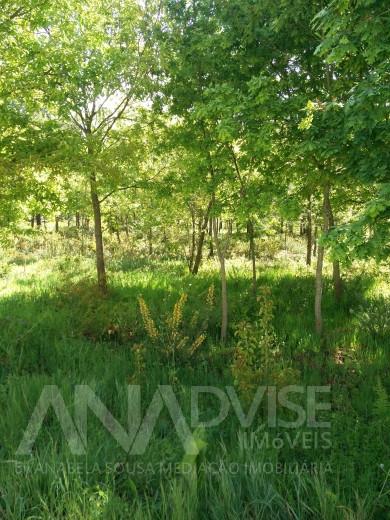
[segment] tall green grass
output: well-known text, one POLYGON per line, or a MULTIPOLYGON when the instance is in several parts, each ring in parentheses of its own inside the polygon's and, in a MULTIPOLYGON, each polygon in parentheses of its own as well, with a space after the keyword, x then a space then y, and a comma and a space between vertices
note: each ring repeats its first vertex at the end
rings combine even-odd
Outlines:
MULTIPOLYGON (((332 385, 332 449, 305 450, 286 446, 281 449, 242 448, 242 430, 232 415, 218 428, 206 430, 202 452, 194 462, 191 475, 180 471, 184 453, 168 415, 163 412, 145 456, 133 459, 128 457, 92 415, 89 422, 87 456, 72 457, 54 413, 47 416, 31 457, 18 457, 14 454, 44 385, 58 385, 72 413, 74 384, 89 384, 121 424, 127 423, 126 384, 139 381, 147 404, 159 384, 172 384, 185 413, 189 413, 190 385, 233 386, 231 366, 235 348, 234 331, 238 321, 254 319, 257 304, 251 296, 250 276, 244 261, 231 261, 229 273, 230 329, 228 346, 219 345, 219 272, 213 263, 206 264, 198 277, 191 277, 181 262, 133 261, 113 259, 110 266, 110 294, 103 299, 95 290, 92 259, 82 257, 57 257, 12 264, 0 283, 0 403, 0 517, 8 519, 155 519, 270 519, 390 519, 389 483, 390 457, 389 354, 390 340, 386 321, 371 327, 378 314, 388 313, 388 300, 379 299, 374 287, 387 281, 358 273, 350 273, 343 302, 338 307, 333 300, 330 278, 326 278, 324 300, 327 333, 321 341, 313 331, 313 272, 305 268, 280 262, 260 267, 259 284, 270 288, 275 308, 274 327, 283 349, 282 356, 300 374, 299 385, 332 385), (147 337, 136 299, 142 295, 159 330, 163 329, 181 293, 189 295, 183 314, 182 333, 189 334, 189 323, 197 311, 200 323, 207 316, 207 339, 193 359, 166 360, 160 346, 147 337), (248 464, 279 463, 285 470, 248 472, 248 464), (213 283, 216 289, 216 305, 211 309, 204 308, 208 290, 213 283), (143 344, 144 368, 139 372, 136 353, 138 344, 143 344), (176 467, 180 469, 168 474, 154 470, 162 462, 165 468, 176 467), (295 465, 307 465, 309 471, 294 471, 295 465), (238 464, 238 471, 225 471, 229 464, 238 464), (219 471, 209 471, 210 464, 222 465, 219 471), (133 470, 138 462, 144 470, 133 470)), ((217 403, 209 402, 205 411, 212 418, 217 403)))

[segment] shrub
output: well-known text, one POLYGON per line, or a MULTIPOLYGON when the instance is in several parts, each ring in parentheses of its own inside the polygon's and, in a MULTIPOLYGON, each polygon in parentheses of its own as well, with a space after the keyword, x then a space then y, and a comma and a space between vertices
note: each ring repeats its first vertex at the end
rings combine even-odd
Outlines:
POLYGON ((244 395, 252 393, 259 384, 283 385, 298 375, 292 368, 284 367, 281 358, 283 345, 277 336, 273 324, 273 302, 268 287, 262 287, 258 298, 259 308, 257 317, 253 322, 243 321, 238 324, 235 331, 236 345, 232 371, 235 383, 244 395))
POLYGON ((146 333, 149 343, 155 346, 157 354, 166 361, 167 361, 172 369, 176 368, 177 363, 186 362, 196 354, 204 343, 207 337, 208 319, 209 314, 215 304, 214 297, 214 285, 209 288, 206 299, 205 306, 207 311, 206 318, 201 322, 199 312, 195 311, 189 321, 184 321, 184 311, 188 298, 187 294, 183 293, 176 302, 170 314, 163 320, 157 324, 153 317, 148 305, 141 295, 138 299, 138 303, 144 329, 146 333))

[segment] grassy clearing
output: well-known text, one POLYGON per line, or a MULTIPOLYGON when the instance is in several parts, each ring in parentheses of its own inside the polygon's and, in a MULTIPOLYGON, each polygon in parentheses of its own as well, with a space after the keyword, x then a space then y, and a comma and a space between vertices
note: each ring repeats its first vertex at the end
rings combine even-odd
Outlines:
MULTIPOLYGON (((244 261, 231 261, 229 273, 230 314, 230 342, 224 349, 218 344, 219 324, 219 286, 217 269, 210 261, 198 277, 189 276, 184 265, 176 262, 132 262, 112 259, 110 274, 111 291, 107 298, 100 298, 93 285, 93 265, 88 259, 70 256, 13 264, 0 286, 1 362, 1 404, 0 433, 1 443, 0 512, 6 519, 180 518, 303 518, 344 519, 389 518, 390 423, 389 380, 389 303, 381 296, 386 280, 369 274, 350 274, 344 302, 336 308, 327 278, 324 299, 327 334, 320 342, 313 332, 313 273, 298 265, 287 267, 284 261, 261 267, 258 285, 269 288, 273 319, 260 332, 268 326, 279 353, 271 358, 271 372, 260 372, 248 359, 234 372, 239 342, 255 334, 259 304, 251 298, 250 278, 244 261), (145 455, 129 457, 91 413, 89 418, 87 456, 72 456, 54 413, 49 412, 29 458, 14 455, 44 385, 57 385, 72 414, 74 385, 88 384, 123 426, 127 420, 126 384, 141 384, 144 409, 150 402, 159 384, 171 384, 186 416, 190 414, 190 386, 233 386, 249 407, 254 384, 271 384, 270 376, 280 384, 331 385, 330 442, 310 438, 306 447, 302 438, 311 431, 305 425, 293 431, 296 444, 292 446, 283 428, 263 429, 266 412, 262 405, 250 430, 243 429, 233 413, 220 426, 196 431, 202 452, 190 463, 191 473, 185 471, 183 451, 168 413, 162 412, 145 455), (155 328, 155 336, 148 329, 138 304, 141 296, 155 328), (193 350, 193 345, 202 333, 207 337, 193 350), (235 336, 238 324, 244 322, 242 335, 235 336), (271 443, 275 438, 284 439, 282 445, 271 443), (261 443, 265 430, 271 440, 261 443), (178 305, 182 293, 188 298, 178 305)), ((216 416, 219 406, 218 400, 206 397, 202 403, 203 421, 216 416)))

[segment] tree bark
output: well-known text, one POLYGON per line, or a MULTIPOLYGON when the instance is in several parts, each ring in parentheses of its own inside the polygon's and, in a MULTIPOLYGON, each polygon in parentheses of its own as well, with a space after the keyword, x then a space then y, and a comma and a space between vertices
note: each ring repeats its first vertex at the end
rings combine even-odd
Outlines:
POLYGON ((221 322, 221 343, 225 343, 227 338, 228 316, 227 282, 226 271, 225 258, 225 254, 224 252, 218 236, 218 226, 217 221, 215 218, 213 221, 213 232, 215 244, 220 265, 221 285, 221 313, 222 317, 221 322))
POLYGON ((335 298, 338 303, 341 301, 343 292, 343 283, 341 275, 340 264, 338 260, 333 261, 333 278, 334 290, 335 298))
MULTIPOLYGON (((340 268, 340 264, 338 260, 333 260, 333 279, 334 293, 336 301, 339 302, 341 301, 343 290, 343 284, 341 276, 340 268)), ((329 226, 329 230, 333 229, 335 225, 335 221, 331 203, 329 190, 325 201, 326 209, 328 217, 329 226)))
POLYGON ((322 304, 323 282, 323 271, 324 251, 324 247, 321 245, 318 246, 317 263, 315 285, 315 325, 316 331, 318 335, 322 335, 323 329, 322 304))
POLYGON ((209 258, 213 258, 214 256, 213 237, 213 225, 212 218, 210 218, 209 221, 209 234, 210 238, 209 249, 209 258))
POLYGON ((313 256, 316 257, 317 253, 318 234, 318 228, 316 225, 314 230, 313 245, 313 256))
MULTIPOLYGON (((317 334, 321 336, 323 332, 322 300, 323 288, 323 273, 324 255, 325 253, 324 246, 318 243, 316 276, 315 285, 315 326, 317 334)), ((329 186, 327 183, 323 189, 323 233, 326 234, 329 229, 329 225, 327 205, 327 199, 329 196, 329 186)))
POLYGON ((55 232, 58 233, 59 231, 59 226, 60 218, 61 217, 57 216, 55 218, 55 232))
POLYGON ((311 199, 310 197, 308 203, 309 201, 307 216, 307 225, 306 230, 307 242, 307 246, 306 265, 311 266, 312 258, 312 244, 313 240, 312 231, 312 222, 311 203, 311 199))
POLYGON ((203 246, 208 225, 210 212, 213 204, 213 200, 211 199, 208 205, 204 216, 203 221, 199 235, 196 254, 195 259, 193 265, 192 271, 191 271, 193 275, 197 275, 201 264, 203 252, 203 246))
POLYGON ((190 251, 188 261, 188 265, 190 273, 192 273, 195 255, 196 243, 196 229, 195 214, 193 208, 191 208, 191 238, 190 251))
POLYGON ((105 264, 103 239, 102 230, 102 222, 100 201, 98 197, 96 177, 95 174, 91 174, 90 179, 90 192, 94 218, 94 229, 96 249, 96 261, 98 284, 99 289, 103 294, 107 294, 107 280, 105 264))
POLYGON ((256 296, 257 284, 256 259, 256 251, 255 244, 254 229, 253 222, 250 218, 247 222, 247 228, 249 243, 249 252, 252 265, 252 287, 253 295, 256 296))

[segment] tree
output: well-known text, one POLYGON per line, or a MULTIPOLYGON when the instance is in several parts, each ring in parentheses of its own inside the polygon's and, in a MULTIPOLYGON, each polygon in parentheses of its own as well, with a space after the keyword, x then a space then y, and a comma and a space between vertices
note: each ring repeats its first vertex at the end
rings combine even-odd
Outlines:
POLYGON ((343 2, 334 2, 319 12, 316 21, 317 27, 322 31, 323 37, 317 51, 340 76, 348 77, 350 81, 346 84, 340 109, 343 114, 346 131, 344 142, 344 155, 343 166, 354 181, 366 187, 365 204, 350 222, 335 227, 329 236, 329 242, 338 256, 351 260, 355 256, 363 258, 371 257, 382 259, 388 257, 390 250, 389 224, 390 220, 389 146, 390 124, 389 112, 390 82, 390 14, 386 0, 374 2, 369 0, 347 1, 343 2))
POLYGON ((148 70, 148 42, 144 31, 144 19, 142 10, 138 2, 115 0, 105 2, 95 0, 87 3, 74 1, 51 6, 38 30, 34 31, 26 58, 37 78, 35 88, 44 94, 47 116, 68 128, 74 135, 70 146, 64 150, 68 165, 88 180, 94 222, 98 284, 103 294, 107 289, 107 282, 104 255, 101 202, 108 195, 102 191, 109 175, 119 187, 123 180, 117 173, 113 163, 107 163, 112 157, 108 152, 110 147, 117 144, 113 136, 121 121, 134 115, 138 103, 145 95, 145 83, 148 70))

